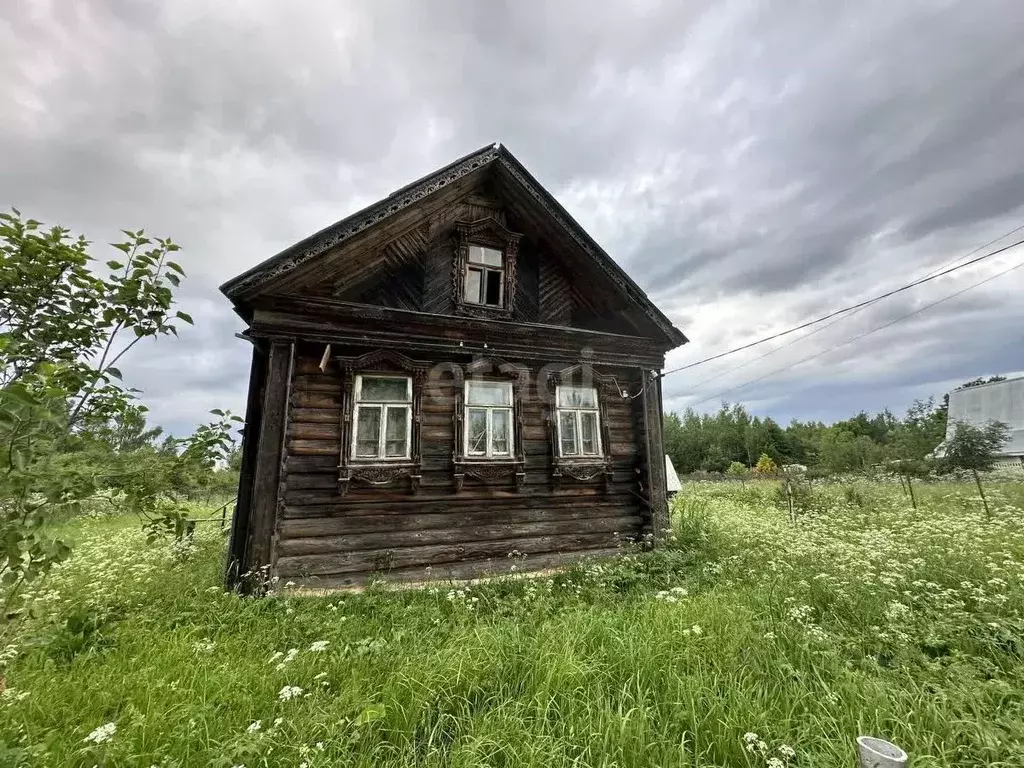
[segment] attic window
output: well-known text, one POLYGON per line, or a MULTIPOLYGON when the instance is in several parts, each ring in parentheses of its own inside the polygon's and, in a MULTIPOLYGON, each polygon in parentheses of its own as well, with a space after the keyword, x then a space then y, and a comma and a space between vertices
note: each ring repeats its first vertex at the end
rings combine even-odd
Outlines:
POLYGON ((468 303, 501 308, 504 302, 505 262, 504 253, 500 250, 477 245, 469 245, 464 284, 464 301, 468 303))
POLYGON ((454 250, 452 264, 452 300, 456 313, 472 317, 491 319, 512 319, 515 313, 516 289, 516 265, 520 235, 509 230, 493 216, 470 222, 456 222, 453 240, 454 250))

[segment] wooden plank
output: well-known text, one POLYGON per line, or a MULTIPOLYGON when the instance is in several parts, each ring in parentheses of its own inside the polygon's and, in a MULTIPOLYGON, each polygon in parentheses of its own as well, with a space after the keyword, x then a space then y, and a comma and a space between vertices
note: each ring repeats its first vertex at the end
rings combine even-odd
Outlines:
POLYGON ((299 455, 315 455, 340 456, 340 442, 334 441, 317 440, 289 439, 288 444, 288 449, 290 454, 299 455))
POLYGON ((278 502, 278 493, 285 428, 288 416, 288 391, 294 357, 294 343, 280 341, 271 343, 262 411, 262 425, 254 475, 253 494, 247 540, 245 570, 252 570, 271 564, 278 502))
POLYGON ((637 515, 558 521, 504 523, 452 528, 426 528, 418 530, 380 530, 368 533, 294 538, 282 538, 278 544, 279 557, 322 555, 332 555, 338 553, 439 545, 466 544, 514 539, 520 540, 526 537, 555 537, 566 534, 577 535, 595 535, 601 533, 635 535, 641 525, 637 515))
POLYGON ((315 455, 298 455, 292 454, 287 457, 286 468, 287 473, 317 472, 330 473, 336 477, 339 461, 339 456, 315 455))
POLYGON ((559 507, 549 505, 535 510, 516 507, 482 509, 478 506, 463 508, 448 506, 436 506, 434 512, 395 506, 360 511, 375 513, 352 515, 341 512, 335 516, 293 518, 286 515, 280 526, 281 539, 323 536, 337 536, 384 531, 399 531, 445 530, 499 524, 518 525, 530 523, 572 523, 583 520, 606 519, 624 519, 624 530, 641 524, 636 505, 624 500, 618 503, 576 505, 559 507))
POLYGON ((292 385, 293 391, 300 392, 321 392, 336 393, 340 394, 341 388, 341 382, 337 375, 332 372, 325 374, 320 374, 318 371, 317 375, 301 375, 295 376, 292 385))
POLYGON ((604 513, 609 510, 626 509, 637 513, 639 499, 633 494, 623 493, 590 497, 583 504, 576 495, 552 496, 536 495, 483 499, 473 496, 438 495, 425 497, 406 493, 353 499, 347 497, 317 504, 299 505, 286 504, 283 509, 283 518, 296 519, 323 517, 339 517, 444 514, 456 513, 464 515, 484 511, 507 515, 520 512, 531 513, 538 511, 557 517, 572 514, 604 513))
POLYGON ((664 352, 650 339, 557 326, 521 324, 461 317, 411 312, 311 298, 265 296, 258 299, 251 330, 256 335, 297 335, 319 343, 349 344, 417 351, 415 357, 421 358, 424 351, 450 355, 459 341, 476 346, 487 342, 490 353, 510 359, 564 361, 568 365, 578 359, 580 347, 592 349, 594 364, 615 367, 642 366, 655 369, 664 366, 664 352))
POLYGON ((490 558, 505 558, 514 551, 530 555, 615 547, 620 539, 609 532, 588 534, 568 534, 532 537, 520 537, 495 541, 453 543, 379 550, 283 557, 277 560, 278 573, 282 578, 303 575, 328 575, 450 563, 466 560, 484 560, 490 558))
POLYGON ((459 581, 488 577, 515 576, 548 569, 564 567, 581 562, 608 560, 621 554, 621 550, 614 548, 605 548, 562 553, 543 554, 521 559, 500 558, 434 565, 430 567, 415 566, 382 572, 343 574, 327 577, 295 578, 299 588, 314 591, 340 589, 362 586, 371 581, 398 584, 411 582, 444 585, 459 581))
POLYGON ((288 473, 286 482, 288 490, 311 489, 329 489, 333 492, 337 492, 338 480, 338 471, 336 467, 333 472, 313 473, 288 473))
POLYGON ((340 390, 338 393, 322 392, 309 392, 297 391, 292 394, 291 399, 291 406, 297 408, 332 409, 336 410, 341 408, 341 399, 340 390))
MULTIPOLYGON (((527 486, 517 491, 510 488, 506 490, 493 487, 470 485, 468 481, 462 492, 453 497, 450 487, 436 487, 413 494, 398 485, 393 489, 384 486, 371 488, 354 485, 343 499, 350 504, 373 502, 407 502, 413 505, 430 501, 449 501, 456 497, 479 503, 489 503, 495 500, 519 500, 522 504, 526 498, 551 499, 568 499, 589 500, 605 498, 609 495, 598 485, 565 487, 555 492, 547 485, 527 486)), ((309 490, 295 490, 285 487, 285 502, 287 506, 336 505, 342 501, 335 491, 313 489, 309 490)), ((635 483, 613 484, 611 491, 612 495, 631 495, 635 490, 635 483)))
POLYGON ((324 423, 340 424, 340 419, 341 413, 340 409, 326 408, 292 408, 290 412, 290 422, 324 423))
POLYGON ((311 422, 300 422, 292 420, 287 429, 288 436, 297 440, 324 441, 340 444, 341 430, 340 421, 315 423, 311 422))

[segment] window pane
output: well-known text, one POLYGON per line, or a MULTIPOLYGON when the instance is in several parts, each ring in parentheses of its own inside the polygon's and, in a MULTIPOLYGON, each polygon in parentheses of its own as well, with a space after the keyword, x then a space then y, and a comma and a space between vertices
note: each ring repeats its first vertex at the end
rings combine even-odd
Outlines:
POLYGON ((470 455, 486 455, 487 433, 487 409, 469 409, 467 423, 468 444, 467 453, 470 455))
POLYGON ((509 427, 511 416, 511 411, 502 409, 495 409, 491 411, 492 427, 492 455, 510 455, 509 438, 509 427))
POLYGON ((500 271, 487 270, 485 288, 484 303, 491 306, 501 306, 502 302, 502 283, 503 275, 500 271))
POLYGON ((467 381, 467 403, 471 405, 501 405, 506 406, 511 405, 511 382, 467 381))
POLYGON ((578 451, 576 445, 576 424, 574 412, 563 412, 559 414, 560 440, 560 452, 562 456, 573 455, 578 455, 578 451))
POLYGON ((596 389, 589 387, 567 386, 563 386, 559 388, 559 399, 558 406, 570 408, 597 408, 596 389))
POLYGON ((481 289, 483 272, 478 269, 471 269, 467 269, 465 284, 464 300, 471 303, 481 303, 481 289))
POLYGON ((391 377, 367 377, 362 378, 360 401, 366 402, 377 402, 388 401, 409 402, 409 396, 408 379, 403 377, 399 378, 391 377))
POLYGON ((391 407, 387 409, 385 440, 385 457, 403 457, 407 455, 407 432, 409 409, 402 407, 391 407))
POLYGON ((377 407, 367 407, 363 406, 358 409, 356 428, 356 445, 355 456, 360 457, 378 457, 381 409, 377 407))
POLYGON ((478 246, 469 246, 469 261, 472 263, 482 264, 490 266, 503 267, 503 252, 499 250, 495 249, 478 246))
POLYGON ((582 411, 580 414, 580 433, 581 453, 585 455, 594 455, 598 454, 597 420, 597 414, 593 412, 582 411))

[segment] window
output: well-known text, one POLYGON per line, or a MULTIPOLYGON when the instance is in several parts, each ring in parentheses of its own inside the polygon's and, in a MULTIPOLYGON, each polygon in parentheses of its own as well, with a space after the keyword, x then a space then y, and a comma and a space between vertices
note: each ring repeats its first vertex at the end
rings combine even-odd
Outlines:
POLYGON ((504 303, 504 285, 505 263, 504 253, 500 250, 474 245, 469 245, 464 284, 464 302, 500 308, 504 303))
POLYGON ((465 431, 466 441, 465 452, 468 458, 481 458, 511 457, 513 441, 512 430, 512 382, 466 381, 465 431))
POLYGON ((600 439, 598 403, 596 389, 591 387, 569 386, 559 386, 556 393, 557 403, 557 419, 559 455, 564 457, 602 456, 600 439))
POLYGON ((365 376, 356 376, 353 441, 353 458, 357 460, 380 459, 391 460, 410 458, 410 452, 412 391, 411 378, 402 376, 365 376))

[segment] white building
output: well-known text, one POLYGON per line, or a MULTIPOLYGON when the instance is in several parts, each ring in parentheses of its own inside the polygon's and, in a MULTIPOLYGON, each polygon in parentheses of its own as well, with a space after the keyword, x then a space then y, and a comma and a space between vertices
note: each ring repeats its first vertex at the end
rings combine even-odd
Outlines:
MULTIPOLYGON (((1024 470, 1024 376, 1013 379, 954 390, 949 395, 946 440, 951 438, 957 422, 963 422, 980 427, 991 421, 1003 422, 1009 426, 1009 439, 1003 449, 997 467, 1002 468, 1019 468, 1024 470)), ((937 448, 936 455, 943 456, 945 443, 937 448)))
POLYGON ((666 487, 667 493, 670 497, 682 489, 681 482, 670 458, 666 453, 665 457, 666 469, 666 487))

